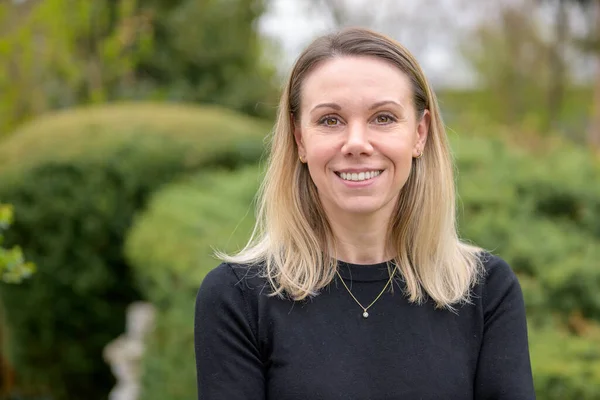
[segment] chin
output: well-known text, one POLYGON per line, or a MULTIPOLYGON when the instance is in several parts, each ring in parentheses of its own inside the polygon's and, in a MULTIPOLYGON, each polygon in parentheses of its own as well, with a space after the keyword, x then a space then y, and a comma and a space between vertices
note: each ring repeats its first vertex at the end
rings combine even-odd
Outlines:
POLYGON ((366 201, 358 201, 354 202, 346 202, 337 204, 337 208, 342 212, 346 214, 366 215, 373 214, 381 210, 385 205, 380 202, 366 201))

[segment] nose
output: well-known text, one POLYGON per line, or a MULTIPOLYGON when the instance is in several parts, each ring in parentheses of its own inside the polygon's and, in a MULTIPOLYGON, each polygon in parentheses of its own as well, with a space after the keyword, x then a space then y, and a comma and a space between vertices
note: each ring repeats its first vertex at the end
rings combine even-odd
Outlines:
POLYGON ((346 133, 345 141, 341 151, 346 155, 351 155, 355 156, 362 155, 369 155, 373 153, 373 148, 370 142, 369 137, 368 127, 366 124, 359 122, 349 123, 346 133))

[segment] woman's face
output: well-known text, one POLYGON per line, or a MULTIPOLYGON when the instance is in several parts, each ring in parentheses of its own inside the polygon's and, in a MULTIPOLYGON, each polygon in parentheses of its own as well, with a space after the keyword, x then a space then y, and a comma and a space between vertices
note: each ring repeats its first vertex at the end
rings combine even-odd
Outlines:
POLYGON ((316 186, 323 206, 329 218, 337 219, 355 215, 381 214, 388 219, 394 208, 400 191, 409 177, 413 157, 417 157, 424 147, 427 136, 430 116, 428 110, 418 121, 412 98, 413 94, 409 78, 392 64, 374 57, 336 57, 317 66, 306 78, 302 85, 300 115, 294 131, 300 157, 307 163, 311 178, 316 186))

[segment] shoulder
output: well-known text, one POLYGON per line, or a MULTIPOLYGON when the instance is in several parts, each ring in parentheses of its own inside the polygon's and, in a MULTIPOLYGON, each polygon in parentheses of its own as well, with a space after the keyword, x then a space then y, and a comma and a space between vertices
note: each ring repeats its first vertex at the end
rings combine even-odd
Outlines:
POLYGON ((198 291, 198 300, 210 300, 214 301, 220 298, 241 295, 248 289, 262 286, 266 283, 266 279, 262 278, 260 272, 260 267, 255 265, 235 264, 223 262, 209 272, 204 278, 198 291))
POLYGON ((510 301, 522 302, 522 294, 520 285, 517 277, 510 265, 502 258, 488 252, 484 252, 480 255, 483 266, 483 272, 480 284, 480 291, 483 303, 485 309, 493 309, 498 306, 501 302, 510 301))
POLYGON ((258 336, 258 317, 257 296, 250 296, 247 288, 249 287, 247 278, 254 269, 249 266, 235 265, 228 263, 221 263, 205 276, 198 290, 195 303, 194 322, 195 339, 198 344, 213 340, 220 335, 229 336, 245 336, 255 341, 258 336))
POLYGON ((484 288, 488 291, 498 289, 507 284, 511 284, 517 281, 517 277, 510 265, 501 257, 488 252, 481 252, 480 257, 483 268, 482 280, 484 284, 484 288))

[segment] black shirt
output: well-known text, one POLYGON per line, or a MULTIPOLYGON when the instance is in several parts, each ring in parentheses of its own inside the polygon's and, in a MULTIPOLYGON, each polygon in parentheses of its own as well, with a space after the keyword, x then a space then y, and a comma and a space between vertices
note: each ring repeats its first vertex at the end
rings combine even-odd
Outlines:
MULTIPOLYGON (((393 293, 388 289, 369 310, 369 318, 362 317, 363 311, 336 278, 314 298, 296 302, 268 296, 270 289, 265 279, 260 277, 255 268, 223 263, 205 277, 197 296, 195 320, 195 346, 199 400, 305 400, 309 399, 404 400, 528 400, 535 399, 529 355, 525 311, 521 289, 516 277, 505 261, 489 254, 485 262, 485 278, 473 289, 472 304, 458 306, 455 312, 435 308, 430 300, 421 305, 409 303, 403 292, 404 284, 396 278, 393 293)), ((389 278, 387 264, 358 265, 341 262, 339 272, 362 305, 368 305, 381 291, 389 278)))

